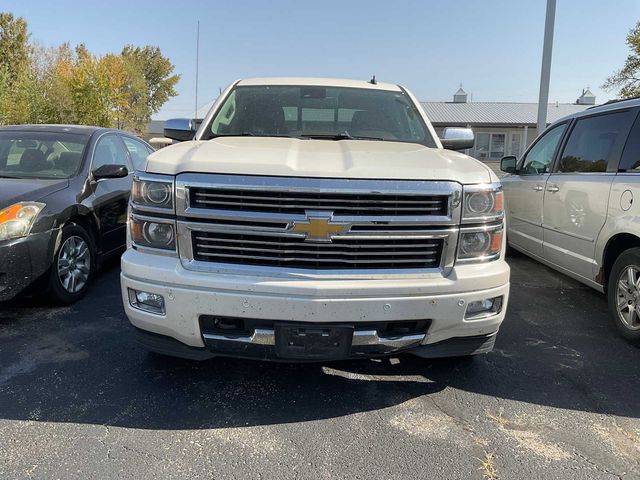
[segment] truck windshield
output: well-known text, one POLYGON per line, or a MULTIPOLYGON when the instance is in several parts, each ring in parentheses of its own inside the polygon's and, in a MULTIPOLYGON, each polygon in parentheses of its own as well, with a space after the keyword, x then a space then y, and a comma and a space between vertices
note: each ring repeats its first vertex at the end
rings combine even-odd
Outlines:
POLYGON ((404 92, 358 88, 311 86, 239 86, 234 89, 214 115, 202 136, 203 140, 226 136, 255 136, 309 138, 329 140, 374 140, 417 143, 432 147, 436 146, 434 141, 415 105, 404 92))

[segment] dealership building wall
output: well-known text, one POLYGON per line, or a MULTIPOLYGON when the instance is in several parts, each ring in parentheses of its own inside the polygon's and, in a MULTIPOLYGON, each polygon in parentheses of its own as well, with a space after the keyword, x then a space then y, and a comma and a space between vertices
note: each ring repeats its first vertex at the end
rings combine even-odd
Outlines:
MULTIPOLYGON (((439 135, 445 127, 467 127, 473 129, 476 139, 474 148, 464 152, 495 167, 503 156, 508 155, 520 156, 539 134, 536 127, 538 108, 538 103, 496 102, 469 102, 467 93, 461 88, 455 93, 452 102, 421 102, 426 113, 439 135)), ((548 105, 547 120, 548 125, 566 116, 583 111, 595 104, 595 97, 587 88, 574 103, 552 103, 548 105)))

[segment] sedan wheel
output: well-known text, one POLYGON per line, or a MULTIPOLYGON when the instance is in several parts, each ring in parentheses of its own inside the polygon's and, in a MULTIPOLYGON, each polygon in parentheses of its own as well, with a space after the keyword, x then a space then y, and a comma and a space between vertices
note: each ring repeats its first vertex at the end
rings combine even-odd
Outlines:
POLYGON ((618 278, 616 297, 616 305, 619 318, 625 327, 633 331, 640 330, 640 267, 633 265, 628 265, 621 273, 618 278))
POLYGON ((91 253, 89 247, 84 239, 76 235, 68 237, 59 251, 57 267, 58 278, 63 289, 67 292, 73 294, 79 292, 87 284, 91 270, 91 253))

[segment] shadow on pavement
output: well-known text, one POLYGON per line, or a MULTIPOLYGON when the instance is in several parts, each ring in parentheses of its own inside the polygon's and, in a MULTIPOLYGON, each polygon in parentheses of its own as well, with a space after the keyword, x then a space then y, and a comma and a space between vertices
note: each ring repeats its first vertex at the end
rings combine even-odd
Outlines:
POLYGON ((629 400, 640 393, 640 351, 618 338, 606 325, 606 304, 600 295, 525 259, 513 263, 514 271, 511 304, 494 352, 470 361, 441 360, 427 361, 404 355, 397 361, 386 360, 330 363, 325 365, 266 363, 221 358, 199 363, 152 355, 137 348, 120 303, 118 268, 104 270, 85 299, 72 307, 49 309, 24 306, 0 307, 0 419, 83 423, 149 429, 190 429, 261 425, 317 420, 382 409, 449 388, 493 397, 567 409, 635 417, 640 417, 638 402, 629 400))

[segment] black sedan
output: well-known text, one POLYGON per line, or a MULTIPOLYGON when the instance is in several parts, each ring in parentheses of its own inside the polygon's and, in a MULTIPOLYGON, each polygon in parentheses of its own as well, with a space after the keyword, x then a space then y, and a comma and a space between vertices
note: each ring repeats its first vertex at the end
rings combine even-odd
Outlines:
POLYGON ((107 256, 120 253, 125 246, 127 209, 133 171, 143 167, 146 157, 154 150, 140 139, 123 131, 94 127, 55 125, 23 125, 19 126, 0 127, 0 301, 11 299, 29 287, 37 286, 38 293, 45 293, 53 303, 68 304, 77 300, 85 293, 100 262, 107 256))

